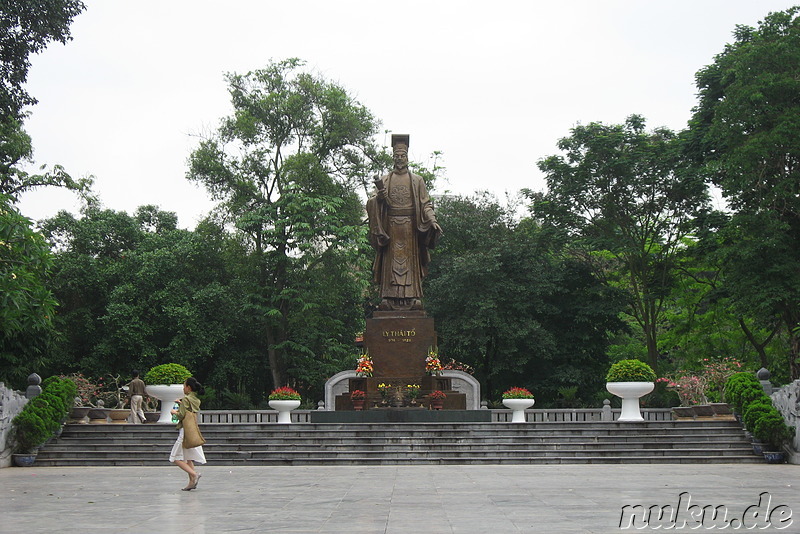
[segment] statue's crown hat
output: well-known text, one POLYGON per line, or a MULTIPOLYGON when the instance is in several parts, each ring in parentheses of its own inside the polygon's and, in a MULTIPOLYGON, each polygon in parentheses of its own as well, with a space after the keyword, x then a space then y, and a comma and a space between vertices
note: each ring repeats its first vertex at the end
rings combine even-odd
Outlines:
POLYGON ((391 141, 392 148, 395 149, 400 145, 404 145, 406 149, 409 147, 409 143, 410 137, 408 134, 392 134, 391 141))

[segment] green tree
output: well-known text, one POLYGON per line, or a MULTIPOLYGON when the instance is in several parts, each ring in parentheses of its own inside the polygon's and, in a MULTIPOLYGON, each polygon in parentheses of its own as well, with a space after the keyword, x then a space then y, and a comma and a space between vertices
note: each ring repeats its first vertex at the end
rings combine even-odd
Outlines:
POLYGON ((767 327, 778 319, 784 323, 789 339, 792 379, 800 378, 800 276, 796 268, 800 259, 800 102, 800 8, 795 7, 788 10, 769 14, 757 27, 737 26, 734 33, 735 41, 714 58, 714 62, 700 70, 696 76, 699 98, 688 132, 690 154, 705 164, 713 183, 720 188, 734 214, 716 239, 723 245, 720 250, 727 287, 737 308, 767 327))
MULTIPOLYGON (((356 252, 364 238, 362 202, 354 191, 379 169, 385 157, 373 144, 378 122, 341 87, 302 70, 303 62, 291 59, 269 64, 266 68, 245 74, 227 74, 235 114, 223 120, 221 127, 191 154, 188 178, 204 185, 219 204, 218 211, 242 233, 250 254, 252 315, 260 323, 256 331, 262 336, 273 385, 286 384, 287 370, 301 368, 293 362, 324 357, 306 340, 301 316, 319 310, 321 288, 308 285, 327 278, 318 275, 317 270, 350 269, 359 262, 356 252)), ((355 330, 346 335, 343 331, 328 343, 328 352, 340 352, 353 343, 355 330)), ((327 297, 344 306, 339 296, 332 293, 327 297)))
POLYGON ((437 218, 448 233, 434 253, 430 274, 426 281, 426 306, 436 317, 440 351, 444 360, 453 358, 473 366, 487 396, 497 399, 502 391, 515 385, 532 388, 543 405, 555 403, 559 388, 578 387, 582 402, 589 402, 601 388, 608 362, 606 350, 610 333, 622 327, 617 316, 621 309, 621 298, 614 290, 602 285, 582 263, 559 253, 558 249, 529 218, 520 222, 514 218, 514 207, 502 207, 492 197, 485 195, 471 199, 446 197, 437 202, 437 218))
POLYGON ((22 387, 24 378, 33 372, 40 371, 47 360, 47 351, 53 330, 52 323, 56 302, 46 285, 45 280, 52 265, 52 258, 49 247, 41 234, 33 230, 31 221, 20 214, 8 196, 0 194, 0 379, 22 387))
POLYGON ((590 124, 573 128, 570 136, 560 140, 557 147, 565 153, 548 157, 537 163, 547 179, 547 194, 524 191, 531 201, 531 212, 546 225, 561 231, 572 238, 574 253, 580 252, 597 273, 626 291, 629 303, 628 312, 642 330, 646 342, 648 363, 655 369, 658 365, 658 332, 667 296, 673 283, 675 254, 681 245, 681 240, 691 229, 694 215, 707 204, 706 188, 702 177, 683 156, 683 140, 664 127, 646 133, 644 118, 632 114, 623 125, 590 124))
POLYGON ((30 64, 30 55, 41 52, 52 41, 66 43, 70 38, 69 27, 72 21, 86 6, 79 0, 6 0, 0 4, 0 104, 0 192, 16 198, 18 194, 36 187, 49 185, 64 186, 76 191, 87 192, 91 184, 90 178, 74 180, 58 165, 46 172, 31 175, 18 168, 21 162, 30 160, 32 155, 31 139, 23 129, 24 107, 35 104, 36 100, 24 88, 30 64))
POLYGON ((30 66, 30 55, 41 52, 52 41, 64 43, 71 39, 69 27, 74 17, 86 8, 81 0, 4 0, 0 6, 0 61, 4 67, 0 71, 0 122, 5 123, 10 118, 21 119, 23 106, 35 104, 36 100, 25 91, 24 86, 30 66))

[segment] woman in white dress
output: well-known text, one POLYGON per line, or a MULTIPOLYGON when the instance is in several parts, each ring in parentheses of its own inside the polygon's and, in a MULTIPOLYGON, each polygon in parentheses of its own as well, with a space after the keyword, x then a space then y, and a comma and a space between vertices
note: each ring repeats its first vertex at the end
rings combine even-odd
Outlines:
POLYGON ((189 377, 183 385, 185 396, 179 400, 179 408, 170 411, 178 420, 176 427, 179 431, 178 437, 172 449, 169 460, 177 465, 189 475, 189 484, 181 490, 188 491, 196 489, 201 475, 195 471, 195 463, 200 464, 207 463, 201 446, 188 449, 183 447, 184 432, 183 425, 183 420, 187 411, 198 413, 201 402, 197 395, 205 393, 203 387, 194 377, 189 377))

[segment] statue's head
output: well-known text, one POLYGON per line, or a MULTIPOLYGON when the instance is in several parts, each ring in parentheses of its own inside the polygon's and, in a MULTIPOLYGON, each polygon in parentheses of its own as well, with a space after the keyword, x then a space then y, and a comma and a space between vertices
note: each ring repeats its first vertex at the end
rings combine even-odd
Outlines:
POLYGON ((408 157, 409 135, 405 134, 393 134, 392 136, 393 158, 395 169, 405 171, 408 165, 408 157))

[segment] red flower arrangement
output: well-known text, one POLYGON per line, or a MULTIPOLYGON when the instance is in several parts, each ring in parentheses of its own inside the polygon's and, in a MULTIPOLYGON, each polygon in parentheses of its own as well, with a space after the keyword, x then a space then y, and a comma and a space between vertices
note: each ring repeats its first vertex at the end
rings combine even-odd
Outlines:
POLYGON ((350 394, 351 400, 364 400, 366 396, 365 392, 357 389, 357 390, 352 391, 350 394))
POLYGON ((528 389, 524 388, 517 387, 513 387, 503 393, 502 396, 503 399, 533 399, 534 397, 532 393, 528 389))
POLYGON ((276 389, 271 392, 269 396, 269 400, 301 400, 300 394, 295 390, 288 386, 284 386, 276 389))
POLYGON ((436 390, 431 393, 430 392, 429 398, 432 400, 442 400, 446 398, 446 394, 442 391, 440 390, 436 390))

